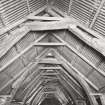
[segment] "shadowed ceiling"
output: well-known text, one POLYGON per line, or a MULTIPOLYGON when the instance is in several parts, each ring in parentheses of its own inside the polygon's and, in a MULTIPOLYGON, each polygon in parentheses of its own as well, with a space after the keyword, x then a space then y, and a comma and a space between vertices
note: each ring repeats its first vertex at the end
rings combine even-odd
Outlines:
POLYGON ((103 98, 103 93, 105 93, 105 55, 104 22, 104 0, 7 0, 1 0, 0 3, 0 66, 0 100, 1 104, 5 105, 43 105, 47 104, 66 105, 104 105, 103 98))

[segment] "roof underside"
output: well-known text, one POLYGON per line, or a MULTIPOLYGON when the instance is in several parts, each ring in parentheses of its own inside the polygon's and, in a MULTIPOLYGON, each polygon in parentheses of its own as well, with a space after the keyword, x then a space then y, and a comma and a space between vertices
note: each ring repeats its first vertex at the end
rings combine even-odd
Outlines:
POLYGON ((89 100, 87 99, 88 95, 87 91, 83 88, 88 85, 90 90, 90 94, 99 93, 105 93, 105 52, 104 28, 103 15, 104 9, 103 0, 92 1, 90 0, 86 1, 86 0, 33 0, 20 0, 0 0, 1 10, 1 27, 0 34, 1 36, 0 47, 0 95, 12 96, 11 98, 14 104, 16 100, 21 103, 26 103, 31 105, 43 103, 45 99, 53 98, 57 99, 62 104, 67 104, 78 105, 77 101, 82 100, 83 104, 86 101, 88 105, 89 100), (88 84, 82 86, 83 81, 88 84))

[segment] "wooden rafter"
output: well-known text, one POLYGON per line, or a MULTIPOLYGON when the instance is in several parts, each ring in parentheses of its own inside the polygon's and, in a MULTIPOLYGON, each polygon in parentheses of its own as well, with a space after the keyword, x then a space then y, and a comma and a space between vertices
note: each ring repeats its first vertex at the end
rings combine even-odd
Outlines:
MULTIPOLYGON (((60 56, 60 58, 64 60, 67 65, 64 67, 67 67, 68 64, 72 69, 73 71, 77 72, 78 75, 80 75, 80 77, 84 79, 86 82, 87 80, 87 84, 88 82, 94 89, 98 91, 100 89, 95 85, 86 77, 80 72, 75 68, 65 59, 61 56, 60 55, 60 54, 55 51, 58 56, 60 56)), ((69 71, 69 66, 68 69, 69 71)), ((63 63, 62 62, 62 64, 63 64, 63 63)), ((67 69, 68 68, 66 68, 66 69, 67 69)))
POLYGON ((44 21, 42 20, 51 21, 59 21, 64 19, 61 17, 52 17, 42 16, 44 17, 40 16, 28 16, 27 19, 33 20, 37 20, 44 21))
POLYGON ((98 8, 96 13, 94 17, 92 22, 91 23, 89 27, 92 28, 100 12, 103 5, 105 1, 105 0, 102 0, 99 7, 98 8))
POLYGON ((73 3, 73 0, 70 0, 68 12, 68 15, 70 15, 72 3, 73 3))
POLYGON ((55 34, 54 36, 63 43, 66 43, 66 46, 70 49, 83 60, 96 70, 98 72, 102 75, 105 76, 105 72, 101 70, 94 65, 87 59, 80 53, 69 45, 69 44, 60 38, 60 37, 55 34))
POLYGON ((65 18, 63 19, 62 19, 59 21, 43 22, 36 22, 26 23, 25 26, 26 26, 32 31, 37 31, 50 30, 57 30, 64 29, 68 29, 69 24, 74 23, 74 20, 73 19, 65 18))
MULTIPOLYGON (((20 73, 19 73, 12 79, 5 84, 0 90, 1 91, 7 86, 15 81, 19 78, 20 78, 20 77, 23 73, 27 73, 29 69, 28 68, 32 67, 33 62, 32 62, 30 63, 29 63, 26 67, 22 69, 20 73)), ((36 57, 36 59, 37 59, 48 51, 48 49, 44 50, 41 54, 36 57)))
POLYGON ((41 67, 38 69, 45 70, 60 70, 62 68, 60 67, 41 67))
MULTIPOLYGON (((37 39, 34 43, 32 43, 25 49, 16 56, 14 58, 1 68, 0 67, 0 71, 4 70, 5 68, 11 64, 17 59, 20 57, 26 52, 34 46, 35 45, 33 44, 38 42, 45 37, 46 37, 47 34, 45 34, 43 35, 37 39)), ((4 53, 3 52, 3 54, 4 54, 4 53)))
POLYGON ((27 4, 28 12, 31 13, 30 7, 29 0, 26 0, 27 4))
POLYGON ((40 42, 42 43, 37 42, 39 43, 34 43, 34 46, 45 46, 47 47, 51 46, 49 47, 58 46, 65 46, 65 43, 47 43, 49 42, 45 43, 40 42))
POLYGON ((64 77, 60 77, 62 76, 58 77, 59 78, 61 83, 65 85, 66 82, 78 95, 83 98, 83 96, 73 85, 69 82, 67 81, 69 80, 65 80, 64 77), (62 79, 61 80, 61 78, 62 78, 62 79), (63 83, 63 81, 64 81, 64 82, 63 83))

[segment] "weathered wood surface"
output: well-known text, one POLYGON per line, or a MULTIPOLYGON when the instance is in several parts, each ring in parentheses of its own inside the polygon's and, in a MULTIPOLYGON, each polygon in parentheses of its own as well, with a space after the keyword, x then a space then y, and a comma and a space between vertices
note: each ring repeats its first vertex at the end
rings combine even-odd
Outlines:
POLYGON ((52 30, 68 29, 69 29, 69 31, 73 32, 75 35, 81 39, 90 46, 92 47, 105 56, 105 40, 100 37, 92 31, 90 29, 84 28, 73 19, 71 18, 66 18, 52 17, 54 18, 50 17, 43 17, 30 15, 31 18, 31 16, 37 19, 39 18, 39 20, 41 19, 44 20, 42 19, 51 20, 56 20, 58 21, 53 21, 47 22, 45 21, 41 22, 43 21, 36 21, 24 24, 26 25, 24 26, 20 29, 19 28, 20 32, 20 34, 18 31, 15 32, 13 36, 8 39, 8 41, 4 41, 4 45, 3 43, 0 47, 0 57, 8 51, 9 48, 10 50, 11 46, 12 46, 16 43, 28 32, 32 30, 33 31, 37 31, 52 30), (77 27, 78 26, 84 30, 85 31, 83 31, 77 27), (21 32, 24 31, 23 34, 21 32))
POLYGON ((63 19, 62 19, 59 21, 43 22, 37 22, 39 21, 35 22, 27 23, 24 25, 27 26, 30 30, 34 31, 38 31, 49 30, 57 30, 64 29, 68 29, 69 24, 71 24, 75 22, 73 19, 65 18, 63 19))
POLYGON ((64 18, 58 17, 53 17, 41 16, 28 16, 27 19, 34 20, 40 20, 53 21, 59 21, 63 19, 64 18))
POLYGON ((69 25, 69 31, 73 32, 76 36, 79 37, 80 39, 83 40, 84 42, 99 52, 100 52, 101 54, 105 56, 105 39, 101 37, 95 37, 94 34, 91 34, 91 32, 89 31, 89 29, 88 30, 85 30, 86 32, 85 32, 79 29, 79 28, 77 28, 77 25, 74 24, 74 25, 69 25), (88 33, 90 33, 90 35, 88 33), (87 32, 87 33, 86 33, 87 32), (93 36, 92 35, 93 35, 93 36))
POLYGON ((100 97, 102 104, 103 105, 105 105, 105 94, 104 94, 100 97))

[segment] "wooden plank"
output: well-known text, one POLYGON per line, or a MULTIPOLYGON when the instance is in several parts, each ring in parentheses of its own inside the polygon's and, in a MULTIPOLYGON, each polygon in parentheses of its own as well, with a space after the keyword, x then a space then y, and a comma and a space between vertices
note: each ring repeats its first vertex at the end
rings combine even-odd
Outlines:
POLYGON ((71 9, 73 1, 74 0, 70 0, 69 5, 68 13, 69 17, 71 13, 71 9))
POLYGON ((104 94, 101 96, 100 97, 102 105, 105 105, 105 95, 104 94))
POLYGON ((61 64, 61 62, 56 59, 49 59, 51 58, 45 59, 46 58, 39 60, 38 63, 43 64, 61 64))
POLYGON ((59 67, 41 67, 38 69, 45 70, 59 70, 63 68, 59 67))
POLYGON ((27 100, 27 103, 30 103, 37 93, 38 94, 42 88, 41 86, 40 87, 37 87, 37 86, 29 94, 26 94, 26 95, 23 101, 24 102, 27 96, 29 99, 27 100), (37 89, 37 90, 36 89, 37 89), (31 95, 31 96, 30 96, 31 95), (30 98, 29 97, 30 97, 30 98))
POLYGON ((61 76, 58 77, 57 75, 57 77, 61 80, 59 81, 63 84, 68 84, 70 86, 69 89, 71 87, 79 96, 83 98, 83 95, 80 89, 78 87, 78 89, 71 84, 69 80, 68 82, 67 78, 66 80, 65 77, 61 76))
POLYGON ((31 13, 30 4, 29 5, 29 0, 26 0, 28 9, 28 12, 31 13))
POLYGON ((61 73, 54 73, 56 72, 52 73, 50 73, 44 72, 46 73, 42 73, 40 74, 44 76, 49 75, 59 75, 61 73))
MULTIPOLYGON (((35 86, 38 87, 38 84, 43 82, 38 80, 40 80, 40 74, 36 76, 34 76, 36 77, 27 84, 27 85, 20 94, 21 95, 25 93, 27 89, 32 90, 33 90, 35 86)), ((36 70, 30 75, 33 76, 33 74, 37 72, 38 70, 38 68, 36 72, 36 70)), ((36 67, 35 66, 34 63, 32 66, 36 67)), ((36 66, 37 66, 37 65, 36 64, 36 66)), ((31 68, 30 67, 30 69, 31 69, 31 68)), ((29 77, 30 77, 30 76, 29 75, 29 77)))
POLYGON ((2 97, 3 98, 7 98, 12 96, 10 95, 0 95, 0 99, 2 97))
POLYGON ((37 42, 39 43, 34 43, 35 46, 51 46, 49 47, 54 46, 64 46, 66 44, 64 43, 50 43, 52 42, 48 43, 41 43, 37 42))
POLYGON ((64 29, 68 29, 69 24, 75 23, 74 22, 74 20, 73 19, 65 18, 59 21, 45 22, 36 22, 26 23, 25 26, 27 26, 30 30, 34 31, 38 31, 49 30, 57 30, 64 29))
POLYGON ((90 95, 95 96, 101 96, 103 94, 101 93, 90 93, 90 95))
POLYGON ((64 18, 58 17, 53 17, 41 16, 28 16, 27 19, 32 20, 38 20, 43 21, 41 20, 51 21, 55 21, 53 20, 58 21, 59 21, 63 19, 64 18))

